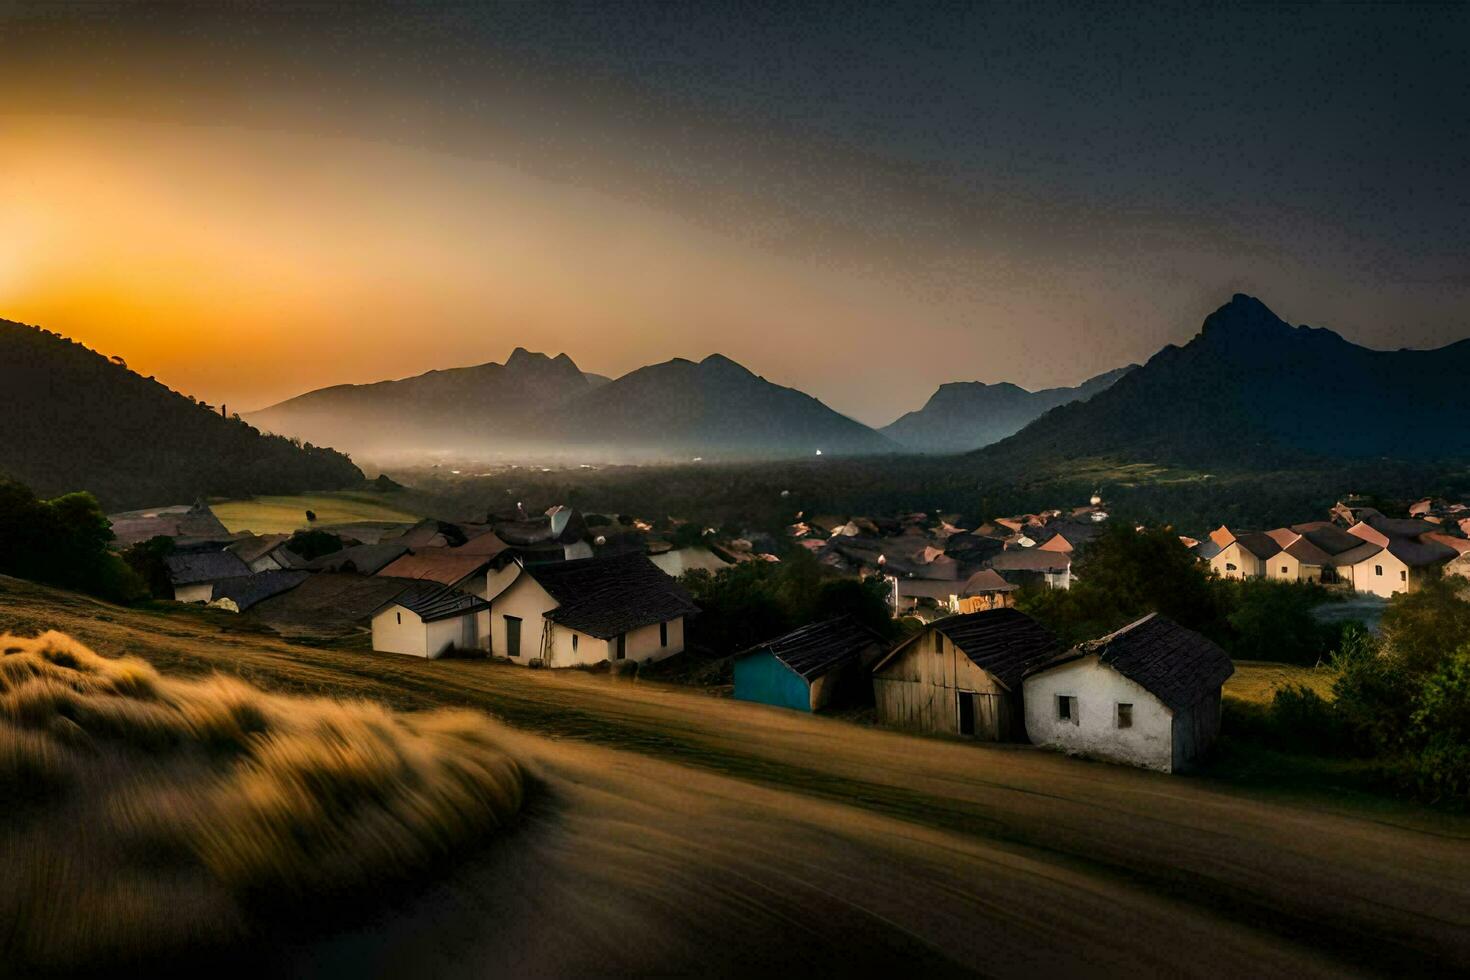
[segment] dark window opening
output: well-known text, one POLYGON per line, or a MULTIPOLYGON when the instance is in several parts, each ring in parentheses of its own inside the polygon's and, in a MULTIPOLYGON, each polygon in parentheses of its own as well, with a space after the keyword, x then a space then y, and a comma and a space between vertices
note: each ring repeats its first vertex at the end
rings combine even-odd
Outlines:
POLYGON ((1131 728, 1133 717, 1133 705, 1130 703, 1117 703, 1117 728, 1131 728))
POLYGON ((933 632, 933 647, 934 653, 939 654, 943 653, 943 634, 937 631, 933 632))
POLYGON ((505 616, 506 641, 507 655, 511 657, 518 657, 520 653, 521 626, 522 621, 519 617, 505 616))
POLYGON ((579 641, 579 635, 573 632, 572 639, 572 648, 575 653, 578 649, 579 641))
POLYGON ((1058 720, 1069 721, 1076 721, 1076 716, 1075 703, 1076 699, 1072 696, 1057 695, 1057 714, 1058 720))
POLYGON ((1375 565, 1375 576, 1383 576, 1383 566, 1379 565, 1375 565))
POLYGON ((1406 570, 1401 570, 1400 574, 1401 582, 1407 582, 1407 574, 1406 570))
POLYGON ((665 622, 660 622, 660 647, 668 647, 668 624, 665 622))
POLYGON ((395 614, 396 616, 397 624, 401 625, 402 619, 401 612, 395 614))
POLYGON ((626 658, 626 634, 620 634, 616 640, 616 646, 615 659, 622 660, 626 658))

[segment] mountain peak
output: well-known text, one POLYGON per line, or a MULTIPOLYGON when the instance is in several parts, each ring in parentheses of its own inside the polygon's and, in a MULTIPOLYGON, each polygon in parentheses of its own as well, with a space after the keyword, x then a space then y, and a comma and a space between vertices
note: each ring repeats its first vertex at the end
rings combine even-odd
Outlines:
POLYGON ((723 354, 715 353, 709 355, 700 362, 699 366, 704 369, 732 373, 737 373, 747 376, 754 375, 748 369, 723 354))
POLYGON ((1204 321, 1201 332, 1202 336, 1209 337, 1227 333, 1232 336, 1244 335, 1252 337, 1290 331, 1290 325, 1283 321, 1260 300, 1246 294, 1236 293, 1228 302, 1209 315, 1204 321))
POLYGON ((516 346, 504 364, 508 368, 523 366, 527 364, 547 360, 546 355, 538 352, 532 352, 521 346, 516 346))

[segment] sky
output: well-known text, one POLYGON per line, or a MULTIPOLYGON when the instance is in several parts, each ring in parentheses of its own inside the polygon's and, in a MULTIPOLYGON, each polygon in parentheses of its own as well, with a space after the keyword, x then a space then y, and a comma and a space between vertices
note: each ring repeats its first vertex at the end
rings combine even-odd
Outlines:
POLYGON ((1432 347, 1470 336, 1470 4, 693 4, 42 3, 0 0, 0 315, 67 334, 205 401, 246 412, 323 385, 376 380, 505 358, 515 346, 570 354, 584 370, 616 375, 652 362, 719 352, 870 424, 888 423, 949 381, 1010 381, 1032 389, 1073 383, 1189 339, 1209 312, 1240 290, 1259 296, 1287 321, 1328 327, 1372 347, 1432 347))

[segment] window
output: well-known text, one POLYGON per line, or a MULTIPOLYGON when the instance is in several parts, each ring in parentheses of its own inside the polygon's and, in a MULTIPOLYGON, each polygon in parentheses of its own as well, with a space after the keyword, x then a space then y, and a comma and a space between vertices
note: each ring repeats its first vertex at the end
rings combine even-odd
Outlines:
POLYGON ((616 640, 616 646, 615 659, 622 660, 626 658, 626 634, 620 634, 616 640))
POLYGON ((1406 570, 1401 570, 1400 574, 1401 582, 1407 582, 1407 574, 1406 570))
POLYGON ((1375 565, 1375 575, 1381 577, 1383 574, 1383 565, 1375 565))
POLYGON ((506 635, 506 654, 511 657, 519 657, 520 653, 521 627, 522 621, 519 617, 504 616, 506 635))
POLYGON ((936 630, 932 635, 933 639, 933 651, 937 654, 942 654, 943 650, 943 634, 942 634, 936 630))
POLYGON ((1124 728, 1131 728, 1133 716, 1132 713, 1133 705, 1130 703, 1117 703, 1117 710, 1116 727, 1121 729, 1124 728))
POLYGON ((1059 721, 1069 721, 1074 724, 1078 724, 1077 700, 1075 696, 1057 695, 1057 717, 1059 721))
POLYGON ((579 634, 573 632, 572 637, 572 649, 575 653, 578 649, 579 643, 579 634))
POLYGON ((1283 565, 1281 568, 1281 574, 1284 575, 1288 574, 1288 567, 1283 565))
POLYGON ((1227 571, 1238 571, 1237 567, 1234 563, 1227 562, 1225 566, 1227 571))
POLYGON ((660 647, 668 647, 668 624, 665 622, 660 622, 660 647))
POLYGON ((401 612, 396 613, 396 618, 397 624, 401 625, 402 619, 401 612))

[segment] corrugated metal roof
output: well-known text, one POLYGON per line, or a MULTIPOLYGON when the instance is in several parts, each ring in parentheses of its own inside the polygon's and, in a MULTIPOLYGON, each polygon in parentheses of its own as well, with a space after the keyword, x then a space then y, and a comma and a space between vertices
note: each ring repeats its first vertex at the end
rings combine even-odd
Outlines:
POLYGON ((426 623, 472 614, 490 608, 491 602, 443 585, 426 583, 408 588, 382 607, 388 609, 396 604, 412 611, 426 623))

